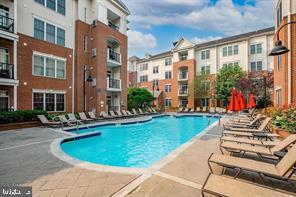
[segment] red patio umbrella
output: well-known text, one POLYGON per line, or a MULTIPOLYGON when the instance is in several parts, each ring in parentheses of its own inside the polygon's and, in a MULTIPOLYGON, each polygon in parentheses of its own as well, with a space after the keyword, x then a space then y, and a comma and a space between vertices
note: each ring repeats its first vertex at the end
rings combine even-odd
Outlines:
POLYGON ((256 106, 255 98, 253 94, 250 94, 249 96, 249 100, 248 107, 251 108, 255 108, 256 106))
POLYGON ((246 105, 244 100, 242 91, 240 91, 238 95, 238 98, 240 110, 242 110, 246 108, 246 105))
POLYGON ((233 88, 231 94, 232 95, 231 98, 229 105, 228 110, 233 111, 239 111, 240 109, 238 98, 238 94, 235 88, 233 88))

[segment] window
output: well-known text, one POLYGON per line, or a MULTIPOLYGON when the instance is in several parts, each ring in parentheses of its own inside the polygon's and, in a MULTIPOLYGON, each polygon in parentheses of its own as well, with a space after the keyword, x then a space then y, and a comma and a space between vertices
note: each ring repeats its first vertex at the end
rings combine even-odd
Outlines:
POLYGON ((46 26, 46 39, 48 42, 55 43, 55 26, 52 25, 47 23, 46 26))
POLYGON ((57 0, 57 12, 63 15, 65 15, 65 0, 57 0))
POLYGON ((33 74, 37 76, 43 76, 56 78, 65 79, 66 77, 66 61, 53 58, 46 57, 41 55, 34 55, 33 58, 33 74))
POLYGON ((56 73, 58 79, 59 78, 65 78, 66 76, 65 72, 66 70, 65 65, 66 67, 65 62, 66 61, 63 61, 57 60, 57 75, 56 73))
POLYGON ((203 60, 211 58, 210 57, 210 50, 203 50, 205 51, 201 51, 201 59, 203 60))
POLYGON ((33 101, 34 105, 33 103, 33 108, 36 110, 43 110, 44 108, 43 109, 44 105, 44 94, 42 93, 34 93, 33 97, 33 101))
POLYGON ((158 80, 156 79, 157 80, 153 80, 153 86, 158 86, 158 80))
POLYGON ((55 77, 55 60, 50 58, 46 58, 46 76, 51 77, 55 77))
POLYGON ((61 28, 55 26, 51 24, 47 23, 35 18, 34 21, 34 37, 39 39, 49 41, 47 42, 55 43, 62 46, 65 46, 65 30, 61 28), (46 38, 45 35, 45 31, 46 33, 46 38), (56 34, 56 30, 57 28, 57 32, 56 34))
POLYGON ((206 81, 201 81, 201 90, 204 91, 209 91, 210 89, 210 81, 208 80, 206 81))
POLYGON ((171 79, 172 77, 172 72, 170 71, 166 71, 165 74, 165 79, 171 79))
POLYGON ((44 93, 34 92, 33 95, 33 109, 36 110, 57 111, 55 112, 61 111, 65 111, 65 94, 57 93, 44 93))
POLYGON ((251 52, 250 50, 251 55, 257 54, 261 54, 262 52, 262 44, 261 43, 259 44, 252 44, 251 47, 251 52))
POLYGON ((208 107, 210 104, 210 98, 202 98, 201 101, 201 106, 206 107, 208 107))
POLYGON ((239 53, 238 45, 234 45, 233 47, 234 51, 233 54, 236 55, 239 53))
POLYGON ((55 96, 54 94, 50 94, 48 93, 44 95, 46 96, 45 109, 47 111, 55 111, 55 96))
POLYGON ((47 0, 46 6, 51 9, 55 11, 56 9, 56 1, 54 0, 47 0))
POLYGON ((40 56, 34 56, 34 74, 39 76, 43 76, 44 74, 44 57, 40 56))
POLYGON ((223 55, 224 57, 227 56, 227 47, 224 47, 223 50, 223 55))
POLYGON ((251 69, 252 73, 254 71, 262 71, 263 67, 263 62, 262 61, 258 61, 256 62, 251 62, 251 69))
POLYGON ((35 18, 34 21, 34 37, 39 39, 44 40, 44 22, 35 18))
POLYGON ((277 22, 277 26, 278 28, 281 24, 282 20, 282 1, 280 1, 277 8, 276 13, 277 22))
POLYGON ((239 66, 239 62, 232 62, 228 63, 224 63, 223 66, 224 67, 232 68, 234 66, 239 66))
POLYGON ((65 46, 65 30, 60 28, 57 28, 57 44, 63 46, 65 46))
POLYGON ((172 92, 172 85, 165 85, 165 92, 172 92))
POLYGON ((156 67, 153 67, 153 74, 157 74, 158 72, 158 66, 154 66, 156 67))
POLYGON ((171 105, 172 100, 171 99, 167 99, 166 97, 165 102, 165 107, 171 107, 172 103, 171 105))
POLYGON ((277 57, 277 66, 278 72, 280 70, 281 66, 281 56, 279 54, 277 57))
POLYGON ((147 82, 148 80, 148 75, 144 75, 140 76, 140 82, 147 82))
POLYGON ((230 45, 232 46, 224 47, 223 48, 223 57, 228 56, 234 55, 238 55, 239 53, 239 46, 237 45, 230 45))
POLYGON ((233 47, 232 46, 228 46, 228 56, 232 55, 233 53, 233 47))
POLYGON ((165 61, 165 66, 168 66, 172 64, 172 58, 166 58, 165 61))
POLYGON ((143 71, 148 69, 148 64, 141 64, 140 67, 140 71, 143 71))
POLYGON ((252 55, 256 53, 256 45, 251 45, 251 53, 252 55))
POLYGON ((202 66, 201 69, 201 74, 210 74, 210 66, 202 66))
POLYGON ((261 54, 262 52, 262 44, 258 44, 256 45, 257 49, 257 54, 261 54))
POLYGON ((43 5, 45 5, 45 0, 36 0, 34 1, 43 5))
POLYGON ((83 51, 86 52, 87 52, 87 35, 84 35, 83 44, 83 51))

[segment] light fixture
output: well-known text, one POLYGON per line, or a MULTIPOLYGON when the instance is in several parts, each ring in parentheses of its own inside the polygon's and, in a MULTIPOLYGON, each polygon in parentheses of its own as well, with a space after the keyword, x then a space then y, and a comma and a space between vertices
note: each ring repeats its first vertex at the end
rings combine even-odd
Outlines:
POLYGON ((284 54, 290 51, 288 48, 283 45, 282 46, 282 42, 283 41, 280 40, 276 41, 275 46, 270 53, 269 56, 275 56, 279 55, 284 54))

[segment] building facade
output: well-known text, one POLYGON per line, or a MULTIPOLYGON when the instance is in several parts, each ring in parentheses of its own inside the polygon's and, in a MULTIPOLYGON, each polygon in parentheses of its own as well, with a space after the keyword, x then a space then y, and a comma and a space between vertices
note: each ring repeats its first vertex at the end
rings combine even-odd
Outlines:
POLYGON ((240 65, 244 71, 253 72, 272 71, 274 66, 273 58, 267 55, 273 47, 274 29, 273 27, 230 37, 199 44, 194 44, 184 38, 175 43, 173 47, 170 51, 140 59, 137 63, 137 77, 138 87, 148 88, 151 91, 158 89, 164 92, 164 100, 162 101, 166 107, 174 107, 172 108, 183 107, 194 108, 197 106, 209 106, 214 104, 213 94, 215 77, 219 69, 225 66, 240 65), (208 78, 202 82, 202 88, 211 93, 203 98, 197 99, 194 98, 194 88, 189 88, 196 76, 201 73, 207 74, 208 78))
MULTIPOLYGON (((9 10, 9 16, 14 18, 14 29, 11 38, 12 48, 6 47, 8 38, 0 38, 0 47, 8 49, 10 56, 9 60, 0 60, 14 65, 14 78, 9 87, 0 83, 1 96, 8 96, 9 100, 0 102, 4 107, 22 110, 29 109, 40 109, 52 112, 64 112, 93 111, 98 112, 116 108, 126 107, 127 67, 127 18, 129 11, 123 3, 119 0, 35 0, 17 1, 5 0, 0 2, 0 9, 9 10), (91 82, 87 81, 87 76, 91 78, 91 82)), ((4 17, 1 10, 0 17, 4 17)), ((4 57, 5 51, 0 54, 4 57)))
MULTIPOLYGON (((279 38, 282 42, 283 45, 287 47, 290 51, 288 53, 277 56, 274 59, 274 63, 275 67, 274 72, 274 101, 275 106, 279 107, 286 106, 292 103, 296 103, 296 23, 284 26, 279 33, 279 38)), ((275 0, 275 23, 276 25, 275 30, 275 34, 277 34, 278 29, 282 26, 292 21, 296 22, 296 2, 292 0, 275 0)), ((278 39, 275 35, 275 41, 278 39)))

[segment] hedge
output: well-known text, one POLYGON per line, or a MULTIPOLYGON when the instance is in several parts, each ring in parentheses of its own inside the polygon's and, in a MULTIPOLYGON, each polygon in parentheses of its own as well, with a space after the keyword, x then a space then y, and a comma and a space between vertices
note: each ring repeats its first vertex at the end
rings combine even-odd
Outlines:
POLYGON ((13 123, 24 122, 37 120, 37 115, 47 115, 47 113, 46 111, 38 110, 17 110, 19 111, 9 112, 0 112, 0 124, 11 123, 13 123))

